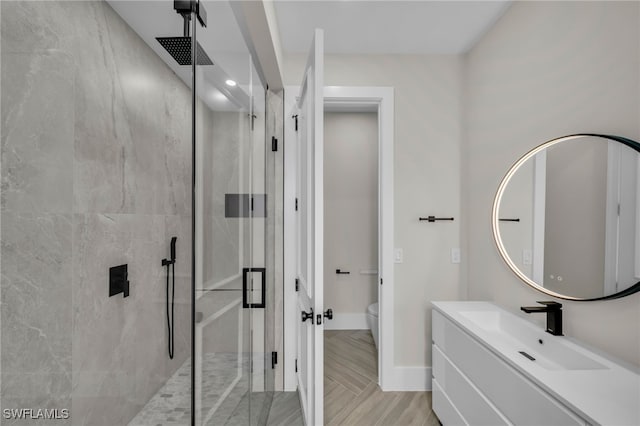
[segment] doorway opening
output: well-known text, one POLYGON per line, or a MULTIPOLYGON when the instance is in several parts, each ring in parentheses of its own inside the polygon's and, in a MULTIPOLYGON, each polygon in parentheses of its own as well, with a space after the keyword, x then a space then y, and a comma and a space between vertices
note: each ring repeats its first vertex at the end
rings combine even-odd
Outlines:
MULTIPOLYGON (((358 276, 367 277, 373 281, 373 287, 368 289, 370 301, 363 298, 360 302, 367 305, 354 316, 333 307, 330 300, 325 301, 323 310, 331 309, 337 313, 333 321, 325 321, 322 327, 333 333, 331 329, 357 323, 367 335, 367 307, 378 300, 378 338, 377 365, 373 366, 377 370, 376 385, 384 391, 395 389, 393 354, 394 331, 393 322, 393 258, 393 116, 393 88, 383 87, 343 87, 333 86, 324 88, 324 106, 329 115, 368 114, 373 115, 376 140, 369 149, 373 152, 377 167, 373 189, 377 196, 374 206, 374 223, 377 228, 375 257, 377 261, 367 266, 351 266, 351 271, 346 267, 331 264, 331 260, 324 260, 325 279, 323 285, 331 279, 358 276), (337 274, 337 270, 350 272, 350 274, 337 274)), ((295 120, 289 120, 287 113, 295 104, 299 88, 291 87, 285 90, 285 216, 284 220, 285 260, 284 288, 285 302, 284 340, 285 354, 285 390, 296 391, 295 363, 297 339, 296 326, 300 314, 296 308, 295 275, 292 262, 286 260, 295 258, 295 185, 296 181, 294 155, 288 155, 290 148, 293 152, 297 147, 289 145, 295 143, 295 120)), ((324 227, 330 227, 331 218, 325 217, 324 227)), ((371 345, 375 347, 372 336, 371 345)), ((349 298, 347 294, 340 298, 349 298)))
POLYGON ((332 320, 325 322, 324 345, 324 422, 349 423, 348 414, 352 413, 348 401, 353 400, 366 391, 378 390, 378 284, 378 114, 375 105, 346 106, 327 103, 324 111, 324 305, 332 310, 332 320))

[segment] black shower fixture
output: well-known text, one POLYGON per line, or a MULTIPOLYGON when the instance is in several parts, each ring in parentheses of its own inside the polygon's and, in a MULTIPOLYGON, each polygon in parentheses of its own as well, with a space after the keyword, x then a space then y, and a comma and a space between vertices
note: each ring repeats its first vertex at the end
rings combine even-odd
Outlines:
MULTIPOLYGON (((174 0, 174 10, 185 17, 185 15, 189 21, 191 12, 195 12, 198 19, 202 26, 206 28, 207 24, 207 16, 206 11, 203 6, 201 6, 199 0, 174 0)), ((185 30, 188 34, 188 29, 186 25, 185 30)), ((185 21, 185 26, 187 23, 185 21)))
MULTIPOLYGON (((171 37, 156 37, 156 39, 162 46, 176 61, 180 65, 192 65, 192 50, 190 30, 191 13, 195 13, 200 24, 205 28, 207 23, 206 10, 200 4, 200 0, 174 0, 174 8, 176 12, 182 16, 184 21, 183 30, 183 36, 171 37)), ((213 63, 199 43, 197 43, 196 53, 197 65, 213 65, 213 63)))
POLYGON ((126 264, 121 265, 109 268, 109 297, 122 293, 125 298, 129 296, 130 290, 130 284, 128 278, 128 265, 126 264))
POLYGON ((173 360, 174 354, 174 317, 175 295, 175 274, 176 252, 176 245, 177 237, 172 237, 170 244, 170 259, 162 259, 162 267, 166 266, 166 311, 168 334, 168 350, 169 358, 173 360), (172 276, 171 294, 170 291, 170 275, 172 276))

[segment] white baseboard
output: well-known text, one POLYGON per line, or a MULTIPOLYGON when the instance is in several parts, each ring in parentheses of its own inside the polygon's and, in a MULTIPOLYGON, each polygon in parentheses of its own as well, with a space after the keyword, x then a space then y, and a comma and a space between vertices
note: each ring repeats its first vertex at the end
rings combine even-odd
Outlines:
POLYGON ((354 313, 334 313, 332 320, 325 320, 325 330, 361 330, 370 329, 367 322, 367 314, 363 313, 362 314, 354 313))
POLYGON ((384 384, 383 391, 432 391, 432 367, 403 367, 395 366, 393 370, 392 378, 389 382, 384 384))

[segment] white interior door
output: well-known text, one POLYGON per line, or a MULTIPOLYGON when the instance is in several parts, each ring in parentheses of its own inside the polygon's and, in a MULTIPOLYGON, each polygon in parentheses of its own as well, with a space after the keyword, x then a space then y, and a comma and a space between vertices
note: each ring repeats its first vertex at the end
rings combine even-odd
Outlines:
POLYGON ((296 271, 298 287, 297 305, 299 313, 297 317, 297 379, 303 413, 307 425, 323 425, 323 332, 324 328, 323 307, 323 119, 324 110, 323 89, 323 31, 316 28, 297 103, 297 174, 296 197, 297 247, 296 271))

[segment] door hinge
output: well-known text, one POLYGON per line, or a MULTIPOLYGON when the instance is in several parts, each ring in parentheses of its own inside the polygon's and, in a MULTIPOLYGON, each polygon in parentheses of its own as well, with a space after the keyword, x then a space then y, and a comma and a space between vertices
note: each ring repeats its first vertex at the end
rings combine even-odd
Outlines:
POLYGON ((298 361, 296 358, 295 363, 295 372, 298 372, 298 361))
POLYGON ((293 115, 292 117, 295 121, 295 131, 298 131, 298 115, 293 115))
POLYGON ((298 211, 298 198, 295 198, 295 211, 298 211))
POLYGON ((271 150, 274 152, 278 151, 278 141, 276 137, 274 136, 273 135, 271 142, 271 150))
POLYGON ((272 365, 272 369, 275 369, 275 365, 278 363, 277 358, 277 352, 273 351, 271 355, 272 355, 271 359, 272 365))
POLYGON ((380 285, 383 285, 383 278, 380 278, 380 285))
POLYGON ((299 280, 297 277, 295 280, 295 291, 298 292, 299 290, 299 280))

